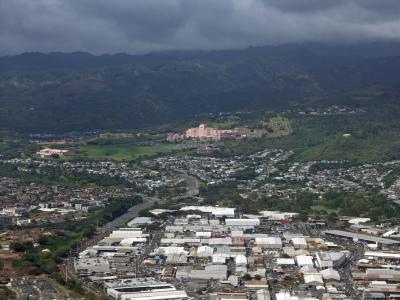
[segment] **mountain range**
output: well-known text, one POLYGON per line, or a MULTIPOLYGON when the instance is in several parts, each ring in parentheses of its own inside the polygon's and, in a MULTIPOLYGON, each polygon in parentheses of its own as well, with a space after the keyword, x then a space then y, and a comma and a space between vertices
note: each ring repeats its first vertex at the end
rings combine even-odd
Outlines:
POLYGON ((178 119, 187 119, 196 114, 223 111, 261 109, 279 109, 317 99, 323 99, 353 90, 368 89, 373 85, 396 87, 400 82, 400 43, 375 43, 373 44, 340 46, 316 44, 292 44, 276 46, 255 47, 239 50, 201 51, 175 51, 138 55, 118 54, 97 56, 82 52, 70 53, 26 53, 18 55, 0 57, 0 129, 27 132, 62 132, 76 130, 84 131, 96 129, 129 129, 160 124, 178 119))

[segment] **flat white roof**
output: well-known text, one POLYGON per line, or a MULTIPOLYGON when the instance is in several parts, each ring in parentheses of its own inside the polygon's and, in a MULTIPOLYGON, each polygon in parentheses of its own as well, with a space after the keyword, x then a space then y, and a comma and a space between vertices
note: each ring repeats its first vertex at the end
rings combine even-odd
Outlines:
POLYGON ((302 237, 293 237, 292 239, 292 243, 295 245, 304 245, 306 246, 307 244, 306 239, 302 237))
POLYGON ((150 222, 151 222, 152 219, 149 217, 137 217, 133 219, 133 220, 128 223, 128 227, 129 226, 137 224, 146 224, 150 222))
POLYGON ((311 256, 302 255, 298 255, 297 257, 296 255, 296 259, 298 266, 312 266, 314 265, 313 261, 313 257, 311 256))
POLYGON ((260 225, 260 220, 258 219, 235 219, 231 218, 233 219, 227 219, 225 220, 225 224, 228 226, 256 226, 260 225))
POLYGON ((184 247, 159 247, 156 252, 157 253, 168 255, 169 254, 188 254, 184 247))
POLYGON ((278 237, 256 237, 255 240, 256 244, 259 245, 278 245, 282 246, 282 240, 278 237))
POLYGON ((305 273, 304 275, 303 273, 304 282, 307 284, 323 284, 323 282, 322 275, 319 273, 305 273))
POLYGON ((375 251, 366 251, 364 255, 364 256, 368 257, 369 256, 374 257, 387 258, 396 259, 400 259, 400 252, 396 253, 391 253, 375 251))
POLYGON ((216 216, 234 216, 235 212, 235 208, 222 207, 204 206, 187 206, 183 207, 179 210, 186 211, 199 211, 212 214, 216 216))
POLYGON ((280 265, 295 265, 295 263, 294 259, 290 258, 277 258, 277 264, 280 265))
POLYGON ((158 290, 156 291, 142 292, 132 293, 126 292, 128 293, 120 293, 119 295, 119 299, 124 300, 142 299, 143 300, 154 300, 175 299, 187 299, 187 295, 185 291, 171 290, 166 290, 164 291, 158 290))
POLYGON ((147 242, 147 238, 125 238, 127 239, 123 239, 120 243, 122 245, 130 245, 134 243, 143 243, 147 242))

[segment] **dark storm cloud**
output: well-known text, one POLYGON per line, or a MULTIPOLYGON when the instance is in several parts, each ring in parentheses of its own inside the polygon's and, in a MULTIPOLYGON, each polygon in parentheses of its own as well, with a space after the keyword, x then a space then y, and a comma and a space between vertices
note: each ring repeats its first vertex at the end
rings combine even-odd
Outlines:
POLYGON ((348 0, 299 0, 295 1, 291 0, 268 0, 270 1, 264 0, 265 5, 277 8, 283 12, 292 12, 304 14, 309 14, 314 13, 319 11, 334 8, 342 5, 348 0))
POLYGON ((343 43, 392 39, 398 40, 400 36, 400 1, 395 0, 213 0, 0 0, 0 54, 10 54, 28 51, 74 51, 79 50, 97 53, 115 52, 141 53, 151 51, 175 49, 213 49, 246 47, 250 45, 259 45, 311 41, 343 43))

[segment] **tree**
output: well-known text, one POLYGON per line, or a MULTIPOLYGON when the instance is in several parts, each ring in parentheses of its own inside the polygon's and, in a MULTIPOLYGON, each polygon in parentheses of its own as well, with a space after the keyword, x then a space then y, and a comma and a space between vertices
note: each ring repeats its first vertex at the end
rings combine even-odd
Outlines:
POLYGON ((22 243, 17 242, 13 242, 10 244, 10 248, 12 251, 19 252, 23 252, 27 249, 26 248, 22 243))
POLYGON ((252 280, 252 279, 251 275, 250 275, 246 273, 247 274, 243 275, 242 279, 246 281, 252 280))
POLYGON ((338 215, 334 212, 332 212, 328 215, 327 220, 328 222, 332 223, 336 221, 338 217, 338 215))

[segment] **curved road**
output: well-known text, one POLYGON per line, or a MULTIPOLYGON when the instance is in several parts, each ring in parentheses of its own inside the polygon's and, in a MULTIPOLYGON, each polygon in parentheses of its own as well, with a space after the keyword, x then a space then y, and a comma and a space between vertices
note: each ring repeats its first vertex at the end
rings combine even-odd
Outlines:
POLYGON ((112 221, 111 221, 107 223, 99 229, 102 233, 110 231, 114 229, 115 228, 123 226, 125 224, 133 219, 138 216, 140 211, 150 208, 155 202, 161 203, 164 200, 157 198, 153 197, 149 197, 145 195, 140 194, 139 196, 141 196, 143 200, 143 202, 133 206, 125 213, 112 221))
MULTIPOLYGON (((101 227, 101 232, 106 232, 111 230, 117 227, 121 227, 129 221, 138 216, 139 212, 143 210, 151 207, 155 202, 161 203, 165 200, 155 197, 151 197, 141 194, 138 195, 142 197, 143 202, 136 205, 132 207, 124 214, 110 222, 101 227)), ((199 194, 199 187, 198 180, 194 177, 183 173, 182 177, 187 183, 187 192, 178 198, 191 197, 195 196, 199 194)))

